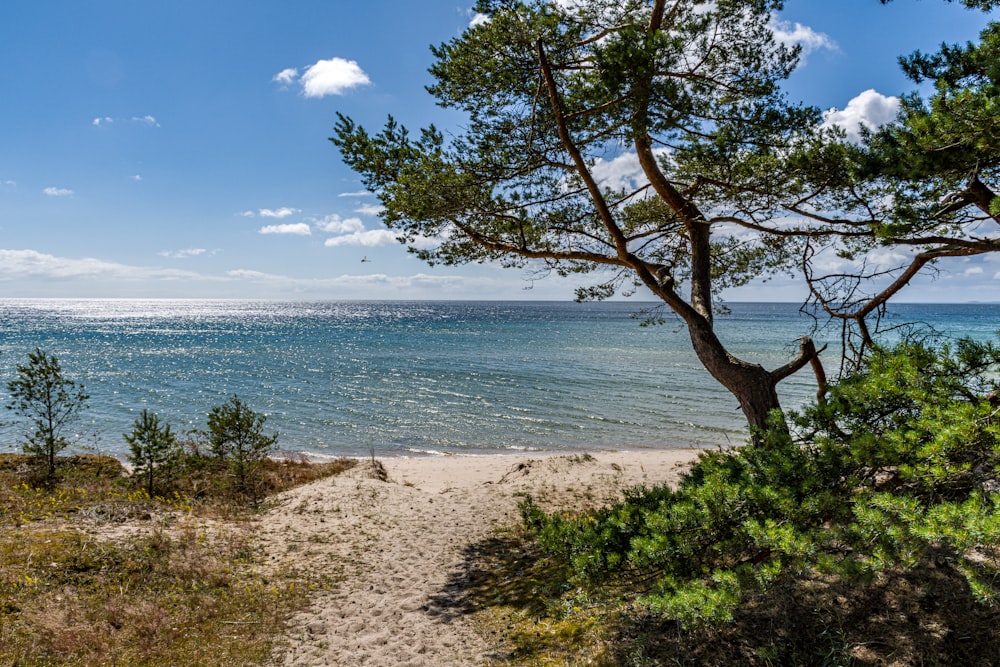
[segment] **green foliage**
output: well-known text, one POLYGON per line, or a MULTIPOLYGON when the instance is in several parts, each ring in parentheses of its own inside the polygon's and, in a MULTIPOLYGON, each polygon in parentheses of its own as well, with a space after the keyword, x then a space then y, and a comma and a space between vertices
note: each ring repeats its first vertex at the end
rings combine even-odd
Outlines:
POLYGON ((794 582, 832 580, 863 586, 887 575, 930 566, 961 574, 974 597, 987 604, 1000 596, 1000 414, 995 398, 1000 348, 964 341, 938 351, 910 342, 889 350, 877 350, 864 370, 833 386, 828 399, 795 416, 793 433, 778 427, 763 442, 732 451, 704 453, 675 491, 665 487, 633 490, 619 503, 579 517, 545 516, 528 498, 521 506, 526 526, 536 531, 542 547, 570 569, 576 582, 593 586, 616 581, 653 611, 688 624, 717 624, 731 620, 735 611, 760 594, 794 582))
POLYGON ((169 424, 162 423, 157 415, 144 409, 141 414, 135 421, 132 433, 123 435, 130 449, 128 459, 133 467, 133 476, 144 481, 147 492, 151 498, 154 494, 154 478, 167 474, 179 460, 181 453, 177 440, 172 432, 169 424))
MULTIPOLYGON (((1000 6, 1000 1, 996 0, 958 0, 969 9, 980 9, 984 11, 989 11, 996 7, 1000 6)), ((881 4, 886 4, 892 0, 880 0, 881 4)), ((946 0, 949 2, 953 2, 956 0, 946 0)))
MULTIPOLYGON (((687 273, 693 250, 685 231, 685 218, 695 209, 732 211, 732 197, 742 197, 739 209, 763 213, 776 192, 794 189, 775 152, 818 122, 818 112, 786 103, 778 85, 794 68, 799 52, 776 42, 765 24, 780 2, 713 3, 712 8, 691 0, 673 3, 668 15, 657 18, 650 3, 593 0, 568 9, 546 0, 519 2, 481 1, 476 9, 491 20, 432 50, 437 60, 430 70, 435 82, 428 89, 441 105, 468 114, 467 130, 449 139, 433 125, 413 136, 393 118, 375 135, 340 115, 332 141, 386 208, 382 220, 423 258, 432 262, 501 261, 512 267, 543 258, 558 272, 620 271, 622 265, 620 232, 632 241, 631 253, 655 265, 668 265, 679 282, 687 273), (585 184, 595 164, 647 142, 672 151, 656 168, 671 182, 686 182, 695 175, 717 180, 716 185, 694 188, 667 201, 639 183, 637 192, 585 184), (547 89, 539 69, 543 60, 551 65, 556 88, 547 89), (411 242, 420 238, 440 241, 435 249, 411 242), (566 134, 560 131, 559 113, 565 118, 566 134)), ((732 247, 715 251, 724 261, 725 286, 741 284, 788 261, 766 261, 776 248, 744 240, 739 250, 752 260, 737 261, 732 247)), ((580 292, 587 298, 604 298, 633 281, 601 278, 600 285, 580 292)))
POLYGON ((211 453, 218 458, 227 462, 234 479, 234 486, 236 491, 254 500, 260 497, 261 470, 263 462, 276 448, 278 434, 266 435, 263 431, 266 416, 255 412, 234 395, 224 404, 213 408, 208 416, 209 446, 211 453))
POLYGON ((66 428, 76 420, 90 398, 76 382, 64 376, 58 359, 37 348, 29 354, 27 364, 17 366, 17 377, 6 385, 11 398, 7 408, 29 421, 32 430, 25 435, 24 451, 45 459, 49 478, 55 474, 56 454, 70 445, 65 435, 66 428))

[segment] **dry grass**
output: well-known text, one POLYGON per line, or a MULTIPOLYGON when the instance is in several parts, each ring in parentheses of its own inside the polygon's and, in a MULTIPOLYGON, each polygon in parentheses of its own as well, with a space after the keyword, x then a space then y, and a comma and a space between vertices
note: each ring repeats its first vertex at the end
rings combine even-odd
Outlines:
MULTIPOLYGON (((179 492, 156 500, 126 484, 118 461, 104 457, 71 457, 60 461, 58 477, 42 486, 27 456, 0 455, 0 665, 235 665, 264 663, 279 639, 287 617, 307 604, 310 590, 330 583, 295 572, 262 567, 262 558, 232 498, 205 494, 195 502, 179 492), (109 525, 137 527, 124 538, 108 539, 94 528, 109 525), (238 519, 203 528, 205 515, 238 519)), ((300 461, 269 461, 263 475, 270 493, 345 470, 351 462, 315 465, 300 461)), ((224 488, 211 482, 210 473, 202 477, 209 488, 224 488)))

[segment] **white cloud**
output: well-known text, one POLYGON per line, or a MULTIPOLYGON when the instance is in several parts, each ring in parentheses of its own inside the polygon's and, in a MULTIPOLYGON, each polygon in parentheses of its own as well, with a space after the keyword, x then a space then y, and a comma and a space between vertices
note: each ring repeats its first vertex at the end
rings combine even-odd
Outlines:
POLYGON ((321 60, 306 69, 300 80, 304 96, 312 98, 320 98, 330 95, 340 95, 352 88, 372 83, 367 75, 355 61, 335 57, 328 60, 321 60))
POLYGON ((373 247, 388 245, 397 243, 395 234, 385 229, 357 231, 350 234, 333 237, 326 240, 324 244, 327 247, 354 246, 373 247))
POLYGON ((834 51, 839 50, 836 42, 826 34, 817 32, 811 28, 797 22, 793 23, 779 18, 772 14, 769 24, 774 36, 775 40, 788 46, 801 46, 803 56, 818 50, 823 49, 834 51))
POLYGON ((160 127, 159 123, 155 117, 151 115, 146 115, 141 117, 137 116, 134 116, 130 119, 134 122, 140 123, 152 127, 160 127))
POLYGON ((262 217, 265 217, 281 219, 302 211, 299 209, 287 207, 283 207, 278 209, 260 209, 258 214, 262 217))
POLYGON ((421 273, 412 275, 392 276, 382 273, 359 275, 344 274, 336 277, 303 279, 246 269, 237 269, 225 273, 229 278, 252 282, 263 285, 298 291, 344 289, 349 294, 357 294, 360 290, 371 289, 377 290, 374 294, 384 294, 387 287, 393 290, 434 289, 459 290, 465 293, 482 293, 484 286, 490 286, 490 281, 481 279, 453 275, 439 276, 421 273))
POLYGON ((361 191, 341 193, 336 196, 341 197, 362 197, 374 195, 371 191, 365 190, 361 190, 361 191))
POLYGON ((327 233, 336 234, 343 234, 364 231, 364 223, 358 218, 348 218, 344 219, 336 214, 331 214, 320 220, 315 221, 315 227, 319 230, 327 233))
MULTIPOLYGON (((626 190, 630 191, 649 183, 643 171, 635 152, 627 152, 608 160, 598 158, 592 168, 592 174, 601 187, 617 190, 626 190)), ((657 158, 667 155, 670 151, 660 148, 653 151, 657 158)))
MULTIPOLYGON (((131 116, 128 120, 132 122, 137 123, 151 127, 162 127, 154 116, 150 115, 145 115, 143 116, 131 116)), ((109 116, 102 117, 95 117, 92 121, 93 126, 109 125, 114 123, 115 119, 109 116)))
POLYGON ((268 225, 260 228, 259 233, 264 234, 299 235, 301 236, 311 235, 311 229, 309 225, 305 223, 294 223, 290 224, 268 225))
POLYGON ((481 13, 476 13, 472 18, 469 24, 469 28, 474 27, 488 23, 490 19, 488 15, 481 13))
POLYGON ((868 89, 849 101, 846 107, 842 110, 833 108, 823 113, 823 122, 821 127, 828 128, 835 126, 841 127, 847 134, 848 140, 855 142, 860 141, 860 127, 863 126, 873 130, 894 120, 899 112, 900 104, 899 98, 892 96, 885 96, 872 89, 868 89))
POLYGON ((143 180, 141 175, 139 174, 135 174, 129 178, 134 181, 139 182, 143 180))
POLYGON ((188 248, 190 249, 185 249, 173 251, 162 251, 156 254, 163 257, 175 259, 183 259, 203 255, 209 252, 208 250, 203 248, 188 248))
MULTIPOLYGON (((288 294, 312 294, 325 297, 335 294, 342 298, 380 298, 389 288, 395 293, 408 294, 408 298, 431 298, 444 292, 451 298, 471 298, 495 290, 498 284, 493 278, 451 274, 437 275, 422 273, 409 275, 361 274, 303 278, 241 268, 216 275, 174 268, 133 266, 91 258, 82 259, 59 257, 31 250, 0 250, 0 280, 6 293, 45 296, 55 295, 68 298, 103 296, 147 297, 157 295, 172 298, 204 298, 209 295, 227 298, 268 297, 278 298, 288 294)), ((516 286, 512 293, 519 293, 516 286)))
POLYGON ((16 187, 16 182, 12 180, 6 180, 2 182, 5 187, 16 187))
POLYGON ((369 216, 377 216, 385 210, 384 206, 376 204, 369 204, 356 207, 353 211, 359 214, 369 216))
POLYGON ((242 217, 252 218, 256 216, 255 212, 251 210, 247 210, 243 211, 238 214, 242 217))
POLYGON ((167 279, 190 278, 205 278, 195 273, 164 269, 132 266, 90 258, 69 258, 59 257, 31 250, 16 250, 0 249, 0 280, 33 279, 47 279, 70 280, 88 278, 137 280, 152 278, 167 279))
POLYGON ((648 182, 640 164, 636 153, 630 152, 615 157, 610 160, 598 159, 592 168, 592 174, 598 183, 603 187, 618 190, 633 189, 637 184, 648 182))
POLYGON ((43 193, 48 196, 53 197, 68 197, 73 195, 74 191, 70 189, 64 188, 51 187, 47 187, 43 189, 43 193))
POLYGON ((292 84, 298 76, 298 72, 297 68, 286 68, 272 77, 272 81, 278 82, 285 86, 292 84))

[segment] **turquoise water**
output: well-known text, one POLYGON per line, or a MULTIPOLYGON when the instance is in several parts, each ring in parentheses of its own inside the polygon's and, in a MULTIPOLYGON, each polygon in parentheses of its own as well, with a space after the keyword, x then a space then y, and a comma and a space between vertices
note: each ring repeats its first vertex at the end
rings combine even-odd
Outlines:
MULTIPOLYGON (((685 329, 676 321, 644 328, 634 316, 644 305, 626 302, 587 304, 544 302, 273 302, 190 300, 0 300, 0 401, 6 403, 5 385, 35 346, 59 357, 66 375, 84 384, 92 400, 77 433, 86 447, 113 455, 126 451, 122 437, 143 407, 156 412, 179 432, 204 427, 207 412, 234 394, 268 417, 268 428, 279 431, 281 449, 327 455, 376 453, 501 452, 531 450, 658 447, 702 447, 744 442, 746 428, 735 400, 709 377, 693 356, 685 329)), ((731 304, 732 314, 719 318, 718 331, 734 353, 771 368, 786 362, 814 323, 793 304, 731 304)), ((899 321, 921 320, 952 336, 990 337, 1000 326, 1000 305, 901 305, 890 314, 899 321)), ((798 406, 816 391, 811 375, 806 371, 780 385, 785 407, 798 406)), ((18 429, 9 423, 0 428, 0 450, 19 450, 18 429)), ((817 343, 831 342, 826 365, 835 368, 836 330, 816 331, 817 343)))

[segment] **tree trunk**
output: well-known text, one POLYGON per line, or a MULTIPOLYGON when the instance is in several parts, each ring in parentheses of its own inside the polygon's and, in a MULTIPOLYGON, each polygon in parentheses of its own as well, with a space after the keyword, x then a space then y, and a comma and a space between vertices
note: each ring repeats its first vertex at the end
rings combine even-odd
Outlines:
POLYGON ((688 322, 688 327, 694 349, 699 359, 709 373, 736 397, 751 429, 751 438, 756 445, 760 443, 759 433, 768 428, 768 418, 773 410, 782 411, 776 388, 777 382, 774 373, 757 364, 751 364, 735 357, 727 351, 716 335, 710 321, 703 320, 699 322, 688 322))

